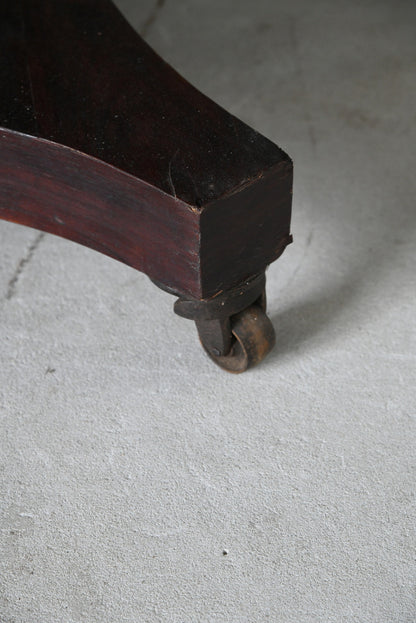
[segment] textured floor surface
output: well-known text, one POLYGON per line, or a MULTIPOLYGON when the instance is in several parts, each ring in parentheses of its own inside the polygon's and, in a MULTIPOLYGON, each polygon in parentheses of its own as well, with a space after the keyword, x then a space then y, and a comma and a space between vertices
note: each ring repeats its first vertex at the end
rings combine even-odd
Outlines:
POLYGON ((416 118, 416 4, 402 0, 286 0, 181 0, 151 1, 117 0, 129 20, 165 58, 208 95, 279 144, 295 159, 294 243, 268 273, 269 310, 277 333, 277 349, 263 365, 241 376, 230 376, 215 367, 202 353, 192 324, 172 314, 173 299, 132 269, 73 243, 5 222, 0 222, 0 623, 345 623, 410 623, 415 621, 415 468, 416 118))

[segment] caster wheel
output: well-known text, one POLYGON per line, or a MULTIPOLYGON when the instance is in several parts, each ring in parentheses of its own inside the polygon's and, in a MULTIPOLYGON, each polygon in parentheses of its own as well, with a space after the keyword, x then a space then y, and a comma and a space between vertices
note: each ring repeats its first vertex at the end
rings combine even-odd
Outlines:
POLYGON ((231 325, 232 339, 231 348, 227 355, 215 355, 201 342, 206 352, 215 363, 223 369, 233 373, 240 373, 256 365, 263 360, 272 349, 275 343, 275 332, 272 324, 265 312, 258 304, 253 304, 241 312, 231 317, 231 325))

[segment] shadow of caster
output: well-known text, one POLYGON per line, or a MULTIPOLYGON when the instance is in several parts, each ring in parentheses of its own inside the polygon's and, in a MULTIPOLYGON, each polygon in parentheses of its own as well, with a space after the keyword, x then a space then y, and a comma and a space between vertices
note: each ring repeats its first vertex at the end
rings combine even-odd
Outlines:
POLYGON ((137 35, 109 0, 6 0, 0 6, 1 65, 0 134, 0 217, 76 241, 146 273, 157 285, 179 297, 174 310, 180 315, 195 321, 203 347, 214 361, 227 371, 240 372, 261 361, 274 345, 274 330, 266 314, 264 270, 280 255, 291 240, 290 229, 292 186, 292 163, 289 157, 280 149, 200 93, 169 66, 137 35))

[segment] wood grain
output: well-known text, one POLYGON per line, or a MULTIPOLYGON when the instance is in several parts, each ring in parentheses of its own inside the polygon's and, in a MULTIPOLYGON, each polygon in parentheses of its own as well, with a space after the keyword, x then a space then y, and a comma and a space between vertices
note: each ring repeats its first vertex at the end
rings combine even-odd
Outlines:
POLYGON ((204 298, 231 287, 262 270, 277 257, 289 241, 292 177, 292 163, 283 151, 192 87, 139 37, 109 0, 5 0, 0 6, 0 42, 2 51, 0 121, 0 217, 57 234, 99 250, 144 272, 179 293, 204 298))

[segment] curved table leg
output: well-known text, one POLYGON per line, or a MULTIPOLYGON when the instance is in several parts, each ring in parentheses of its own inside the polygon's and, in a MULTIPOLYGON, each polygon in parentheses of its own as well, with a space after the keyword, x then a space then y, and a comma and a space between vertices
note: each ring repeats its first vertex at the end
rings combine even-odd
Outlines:
POLYGON ((140 38, 109 0, 4 0, 0 7, 0 42, 2 54, 0 112, 0 217, 68 238, 112 257, 146 273, 155 283, 180 297, 174 308, 181 315, 195 320, 203 347, 218 365, 237 373, 259 362, 274 345, 274 331, 265 313, 264 270, 280 255, 291 240, 292 163, 289 157, 278 147, 221 108, 190 85, 140 38))

